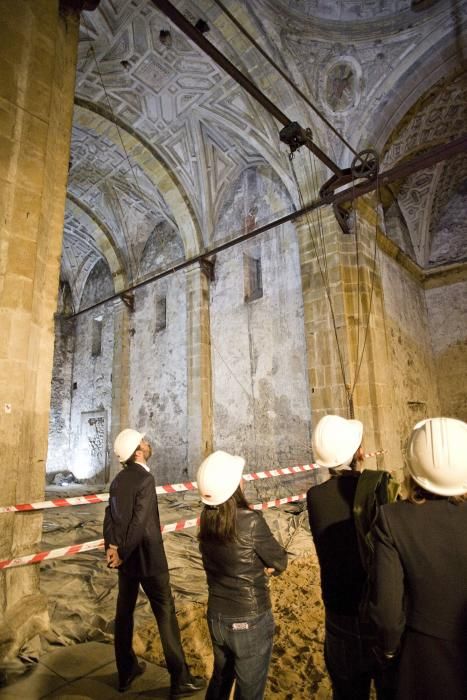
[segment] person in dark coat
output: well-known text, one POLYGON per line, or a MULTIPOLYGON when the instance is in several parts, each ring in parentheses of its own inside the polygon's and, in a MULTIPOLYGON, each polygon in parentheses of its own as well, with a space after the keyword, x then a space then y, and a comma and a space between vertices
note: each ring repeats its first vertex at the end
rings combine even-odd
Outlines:
POLYGON ((417 423, 408 445, 409 495, 407 500, 382 507, 379 515, 376 546, 376 583, 371 602, 372 616, 378 627, 379 652, 382 657, 398 660, 397 700, 465 700, 467 696, 467 423, 451 418, 434 418, 417 423))
POLYGON ((250 509, 242 490, 241 482, 245 459, 218 450, 205 459, 198 470, 197 484, 204 507, 201 515, 199 536, 201 553, 208 584, 208 623, 214 654, 214 669, 207 691, 206 700, 228 700, 235 679, 234 700, 263 700, 273 645, 274 626, 268 582, 268 576, 281 573, 287 567, 287 554, 273 536, 261 513, 250 509))
POLYGON ((361 560, 353 512, 354 500, 360 475, 359 466, 363 460, 362 438, 363 426, 359 420, 348 420, 336 415, 327 415, 320 420, 313 431, 312 443, 314 460, 321 466, 329 469, 330 477, 328 481, 310 488, 307 493, 307 506, 310 526, 320 566, 322 596, 325 609, 325 635, 324 646, 325 662, 332 684, 333 700, 369 700, 373 679, 378 699, 388 700, 393 697, 392 677, 383 670, 373 651, 376 641, 374 625, 370 621, 362 619, 360 608, 366 589, 367 575, 361 560))
POLYGON ((118 568, 118 592, 114 640, 120 692, 126 691, 136 677, 145 671, 145 663, 138 661, 132 647, 134 611, 140 585, 146 594, 156 619, 167 665, 171 678, 171 698, 178 698, 190 695, 204 687, 204 680, 191 675, 187 667, 181 641, 170 584, 168 566, 162 539, 154 477, 150 472, 146 462, 152 453, 150 444, 144 439, 144 435, 133 429, 125 429, 117 436, 114 446, 115 453, 124 467, 111 483, 109 503, 105 513, 104 526, 104 539, 107 559, 109 568, 118 568))

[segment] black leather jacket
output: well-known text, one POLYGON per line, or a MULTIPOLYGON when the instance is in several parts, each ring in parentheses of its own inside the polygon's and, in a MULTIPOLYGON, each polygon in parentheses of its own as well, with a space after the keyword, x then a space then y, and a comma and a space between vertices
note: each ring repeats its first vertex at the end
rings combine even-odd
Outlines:
POLYGON ((210 613, 220 613, 230 617, 256 615, 270 609, 271 604, 268 586, 268 578, 264 571, 265 567, 275 569, 275 574, 284 571, 287 565, 287 553, 273 536, 261 513, 247 509, 239 509, 237 515, 237 541, 223 544, 212 542, 201 542, 200 548, 208 582, 209 594, 208 609, 210 613))

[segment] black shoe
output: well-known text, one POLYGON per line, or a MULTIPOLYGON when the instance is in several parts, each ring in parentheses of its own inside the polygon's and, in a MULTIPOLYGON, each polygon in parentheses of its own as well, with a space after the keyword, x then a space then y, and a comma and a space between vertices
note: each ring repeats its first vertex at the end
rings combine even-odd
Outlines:
POLYGON ((171 700, 175 700, 178 698, 186 697, 205 688, 206 684, 205 679, 197 676, 190 676, 187 681, 179 683, 174 683, 171 685, 170 698, 171 700))
POLYGON ((130 687, 135 678, 143 674, 146 669, 146 664, 143 660, 143 662, 139 662, 135 668, 125 680, 120 682, 118 688, 119 692, 123 692, 127 691, 130 687))

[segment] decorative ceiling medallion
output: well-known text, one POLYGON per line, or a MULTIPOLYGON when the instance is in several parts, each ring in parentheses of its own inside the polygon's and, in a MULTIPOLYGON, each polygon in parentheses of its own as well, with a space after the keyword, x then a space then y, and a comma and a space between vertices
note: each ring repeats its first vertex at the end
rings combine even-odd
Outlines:
POLYGON ((344 113, 356 108, 359 103, 361 95, 362 71, 361 66, 352 57, 341 57, 331 62, 325 74, 324 81, 321 92, 324 103, 332 112, 344 113))

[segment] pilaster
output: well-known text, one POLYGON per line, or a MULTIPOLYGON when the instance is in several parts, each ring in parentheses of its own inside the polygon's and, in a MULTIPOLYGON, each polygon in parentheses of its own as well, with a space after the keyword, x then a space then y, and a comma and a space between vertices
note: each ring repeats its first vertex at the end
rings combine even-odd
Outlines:
POLYGON ((129 393, 130 371, 130 316, 131 312, 128 306, 122 300, 118 299, 113 302, 114 334, 114 342, 112 372, 112 395, 110 441, 109 446, 109 463, 106 481, 111 481, 120 470, 121 466, 113 451, 113 444, 118 433, 125 428, 138 426, 129 426, 129 393))
POLYGON ((336 413, 346 417, 355 416, 365 424, 364 445, 367 451, 385 449, 389 453, 365 465, 396 470, 402 468, 402 456, 395 430, 391 366, 386 342, 383 299, 378 261, 375 257, 376 215, 369 203, 357 205, 356 220, 358 239, 358 259, 355 234, 343 235, 330 207, 320 210, 318 219, 310 227, 308 219, 301 220, 298 226, 308 363, 313 426, 325 414, 336 413))
POLYGON ((188 466, 190 474, 194 475, 199 464, 212 450, 213 431, 212 422, 212 386, 209 298, 209 280, 210 270, 198 263, 186 269, 187 293, 187 342, 188 404, 187 408, 188 424, 188 466))

